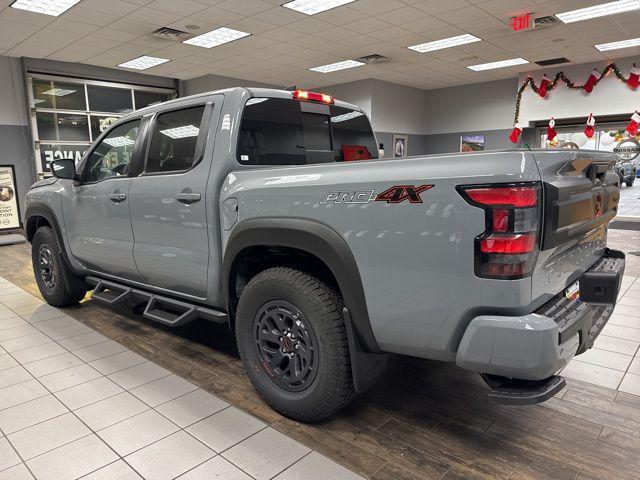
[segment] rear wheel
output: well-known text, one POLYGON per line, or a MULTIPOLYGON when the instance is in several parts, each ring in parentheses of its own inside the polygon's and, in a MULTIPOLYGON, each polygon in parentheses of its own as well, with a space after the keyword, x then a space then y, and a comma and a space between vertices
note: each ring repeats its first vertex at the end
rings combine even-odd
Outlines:
POLYGON ((343 305, 341 297, 330 287, 318 279, 304 272, 290 268, 276 267, 264 271, 255 276, 244 289, 238 305, 236 328, 239 349, 245 369, 258 393, 277 411, 296 420, 310 422, 322 420, 347 405, 354 397, 347 335, 342 312, 343 305))
POLYGON ((40 291, 46 302, 52 306, 61 307, 75 305, 83 299, 86 293, 87 289, 83 279, 75 275, 65 262, 53 230, 49 227, 40 227, 35 233, 32 243, 32 261, 35 277, 40 291))

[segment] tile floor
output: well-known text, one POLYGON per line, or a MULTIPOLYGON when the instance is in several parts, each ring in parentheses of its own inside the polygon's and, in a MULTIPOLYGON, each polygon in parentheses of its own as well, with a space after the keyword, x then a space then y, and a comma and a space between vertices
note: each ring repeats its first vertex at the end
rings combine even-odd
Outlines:
POLYGON ((567 377, 632 394, 640 395, 640 278, 631 276, 624 276, 622 288, 618 302, 612 316, 596 341, 593 348, 573 359, 567 367, 563 370, 562 374, 567 377))
POLYGON ((361 477, 268 426, 260 421, 107 338, 0 277, 0 480, 54 479, 123 480, 133 479, 230 480, 294 480, 355 480, 361 477))

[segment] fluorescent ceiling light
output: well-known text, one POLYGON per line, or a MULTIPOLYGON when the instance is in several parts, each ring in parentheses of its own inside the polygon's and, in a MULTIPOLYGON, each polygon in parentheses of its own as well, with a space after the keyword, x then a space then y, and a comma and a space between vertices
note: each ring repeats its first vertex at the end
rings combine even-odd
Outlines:
POLYGON ((77 4, 81 0, 17 0, 10 6, 14 8, 52 16, 58 16, 77 4))
POLYGON ((312 15, 338 7, 356 1, 354 0, 295 0, 284 4, 281 6, 292 9, 307 15, 312 15))
POLYGON ((640 9, 640 0, 620 0, 585 8, 569 11, 557 14, 555 16, 564 23, 569 23, 591 19, 640 9))
POLYGON ((492 69, 502 68, 512 66, 520 65, 529 63, 530 62, 522 58, 515 58, 506 60, 475 65, 468 66, 467 68, 476 71, 480 71, 492 69))
POLYGON ((481 41, 481 39, 471 34, 463 34, 465 35, 456 36, 435 41, 409 46, 406 48, 422 53, 448 48, 475 42, 481 41))
POLYGON ((632 47, 636 46, 640 46, 640 38, 631 39, 614 42, 596 45, 594 47, 600 51, 604 51, 620 49, 632 47))
POLYGON ((147 69, 170 61, 169 59, 166 59, 148 56, 142 56, 137 58, 136 58, 118 65, 118 66, 126 68, 141 70, 147 69))
POLYGON ((309 70, 318 72, 323 73, 327 73, 365 65, 365 63, 353 60, 344 61, 326 65, 310 68, 309 70))
POLYGON ((211 48, 217 46, 251 35, 250 33, 240 31, 224 27, 222 27, 215 30, 205 33, 184 41, 183 43, 197 46, 205 48, 211 48))
POLYGON ((117 136, 119 137, 106 138, 102 141, 107 144, 113 147, 124 147, 134 145, 135 141, 127 137, 123 136, 117 136))
POLYGON ((60 88, 54 88, 43 92, 41 93, 45 95, 57 96, 61 97, 70 94, 77 92, 75 90, 60 88))
POLYGON ((331 117, 331 122, 333 123, 337 123, 346 121, 365 115, 361 112, 357 111, 353 111, 347 113, 331 117))
POLYGON ((187 126, 182 126, 164 130, 162 130, 159 132, 173 139, 177 139, 191 137, 197 137, 199 134, 199 128, 192 125, 185 125, 187 126))

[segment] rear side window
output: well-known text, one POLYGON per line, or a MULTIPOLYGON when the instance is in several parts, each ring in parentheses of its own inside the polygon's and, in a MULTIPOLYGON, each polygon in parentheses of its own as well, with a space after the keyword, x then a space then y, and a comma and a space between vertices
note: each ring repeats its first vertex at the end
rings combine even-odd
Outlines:
POLYGON ((324 163, 373 158, 377 158, 377 150, 374 136, 367 117, 361 112, 333 105, 316 104, 287 99, 269 98, 254 98, 249 100, 245 106, 240 129, 237 154, 239 163, 255 165, 295 165, 315 163, 324 163))
POLYGON ((200 106, 191 108, 162 113, 157 116, 153 129, 146 166, 146 173, 185 171, 193 167, 197 160, 196 155, 197 147, 205 106, 200 106))

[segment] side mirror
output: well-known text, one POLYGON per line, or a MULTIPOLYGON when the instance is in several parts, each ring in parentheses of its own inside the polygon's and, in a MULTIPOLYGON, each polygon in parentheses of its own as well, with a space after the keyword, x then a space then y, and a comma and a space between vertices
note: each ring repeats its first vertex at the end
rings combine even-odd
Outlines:
POLYGON ((56 178, 74 180, 76 176, 75 165, 74 160, 70 159, 58 159, 51 162, 51 169, 53 174, 56 178))

